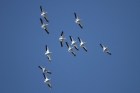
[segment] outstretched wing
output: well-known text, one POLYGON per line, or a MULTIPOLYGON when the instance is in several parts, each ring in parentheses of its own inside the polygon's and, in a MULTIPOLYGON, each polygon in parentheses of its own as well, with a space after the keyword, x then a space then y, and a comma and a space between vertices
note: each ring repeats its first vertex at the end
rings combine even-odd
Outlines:
POLYGON ((43 29, 49 34, 49 32, 47 28, 43 29))
POLYGON ((75 56, 77 55, 73 52, 70 52, 75 56))
POLYGON ((60 41, 61 47, 63 47, 62 41, 60 41))
POLYGON ((48 46, 46 44, 46 52, 48 50, 48 46))
POLYGON ((79 25, 83 30, 83 27, 81 23, 79 21, 79 25))
POLYGON ((105 47, 101 44, 100 45, 102 48, 105 47))
POLYGON ((48 60, 51 62, 51 60, 50 55, 47 55, 48 60))
POLYGON ((41 69, 43 69, 43 67, 39 66, 37 66, 41 69))
POLYGON ((42 8, 42 6, 40 6, 41 13, 42 12, 44 12, 42 8))
POLYGON ((76 47, 78 46, 74 46, 76 50, 80 50, 76 47))
POLYGON ((83 48, 87 53, 87 50, 85 46, 83 48))
POLYGON ((44 72, 43 74, 44 78, 46 79, 47 78, 44 72))
POLYGON ((73 41, 73 38, 70 36, 69 36, 71 41, 73 41))
POLYGON ((62 30, 61 35, 62 37, 64 33, 64 32, 62 30))
POLYGON ((112 54, 108 51, 106 52, 110 55, 112 54))
POLYGON ((47 18, 45 14, 45 17, 44 17, 47 22, 49 22, 48 18, 47 18))
POLYGON ((76 13, 74 13, 75 18, 77 19, 78 17, 76 13))
POLYGON ((47 82, 49 87, 52 89, 52 87, 50 83, 51 82, 47 82))
POLYGON ((50 71, 47 71, 47 73, 52 74, 50 71))
POLYGON ((81 39, 78 37, 79 42, 81 43, 81 39))
POLYGON ((40 18, 41 23, 44 24, 43 20, 40 18))
POLYGON ((69 46, 67 42, 66 43, 66 44, 69 49, 69 46))

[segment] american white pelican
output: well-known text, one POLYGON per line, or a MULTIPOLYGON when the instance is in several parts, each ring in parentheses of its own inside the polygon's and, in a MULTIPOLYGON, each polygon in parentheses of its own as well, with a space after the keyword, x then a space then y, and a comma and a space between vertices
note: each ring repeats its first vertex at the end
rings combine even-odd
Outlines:
POLYGON ((43 74, 44 78, 45 78, 44 82, 47 83, 50 88, 52 88, 51 84, 50 83, 50 78, 49 80, 45 74, 44 72, 43 74))
POLYGON ((105 47, 101 44, 99 45, 102 47, 103 51, 104 52, 108 53, 110 56, 111 54, 107 49, 107 47, 105 47))
POLYGON ((75 57, 76 55, 72 49, 74 47, 70 47, 68 43, 66 41, 67 48, 68 46, 68 51, 71 52, 75 57))
POLYGON ((42 7, 41 5, 40 8, 40 9, 42 13, 41 14, 42 18, 43 16, 48 23, 49 21, 47 17, 46 18, 46 13, 48 12, 44 12, 43 8, 42 7))
POLYGON ((82 23, 81 25, 80 20, 83 20, 81 19, 79 19, 76 13, 74 13, 75 18, 75 22, 82 28, 83 28, 82 23))
POLYGON ((49 24, 45 24, 41 18, 40 19, 40 20, 42 24, 41 28, 43 28, 49 35, 49 32, 46 26, 49 24))
POLYGON ((77 51, 78 49, 76 44, 76 40, 75 42, 74 39, 71 37, 73 36, 69 36, 71 41, 71 45, 73 45, 74 46, 77 51))
POLYGON ((67 38, 64 38, 64 32, 62 30, 61 35, 59 39, 59 40, 62 48, 63 44, 63 40, 67 38))
POLYGON ((87 52, 87 50, 84 44, 86 43, 84 42, 78 37, 79 43, 80 41, 80 46, 84 48, 83 49, 87 52))
POLYGON ((50 62, 51 62, 51 60, 50 53, 51 53, 53 52, 49 52, 49 49, 47 45, 46 46, 46 50, 45 54, 50 62))
POLYGON ((52 74, 50 71, 45 68, 41 66, 37 66, 44 72, 42 73, 48 72, 46 73, 52 74))

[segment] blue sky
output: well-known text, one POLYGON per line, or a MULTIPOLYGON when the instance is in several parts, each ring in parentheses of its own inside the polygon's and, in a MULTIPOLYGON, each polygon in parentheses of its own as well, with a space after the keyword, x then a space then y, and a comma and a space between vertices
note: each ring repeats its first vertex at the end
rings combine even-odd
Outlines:
POLYGON ((1 12, 0 17, 1 18, 0 25, 0 29, 1 33, 0 36, 1 47, 0 57, 1 55, 0 63, 1 61, 0 70, 1 75, 0 78, 0 92, 3 93, 10 93, 8 92, 17 93, 61 93, 128 93, 140 93, 140 59, 139 55, 140 39, 140 34, 139 30, 140 28, 140 0, 56 0, 37 0, 39 1, 29 0, 24 1, 22 0, 16 0, 12 1, 8 0, 1 0, 0 3, 1 4, 0 9, 1 12), (71 35, 77 42, 78 47, 79 51, 74 50, 76 54, 76 58, 70 53, 69 53, 66 45, 64 42, 64 47, 60 47, 60 43, 58 39, 63 30, 66 41, 70 44, 69 36, 71 35), (39 65, 45 67, 53 73, 50 75, 46 74, 48 78, 51 78, 50 82, 52 86, 51 90, 44 82, 44 78, 41 71, 38 67, 39 65), (82 20, 83 30, 75 23, 74 13, 75 11, 82 20), (47 13, 48 11, 47 16, 50 22, 48 23, 41 17, 40 4, 47 13), (86 45, 88 52, 85 52, 79 45, 77 37, 79 37, 86 42, 85 46, 86 45), (41 28, 41 24, 39 18, 42 18, 46 24, 48 24, 49 35, 41 28), (45 54, 45 45, 47 45, 52 53, 51 56, 52 62, 49 62, 45 54), (100 43, 108 47, 109 51, 113 54, 111 56, 106 53, 104 53, 99 45, 100 43))

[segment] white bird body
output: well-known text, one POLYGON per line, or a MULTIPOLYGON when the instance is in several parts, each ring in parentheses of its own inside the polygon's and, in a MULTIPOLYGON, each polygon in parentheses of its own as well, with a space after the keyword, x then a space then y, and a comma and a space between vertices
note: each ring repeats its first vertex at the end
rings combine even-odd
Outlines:
POLYGON ((83 47, 85 43, 86 42, 82 42, 81 40, 80 46, 82 46, 83 47))
POLYGON ((61 35, 59 38, 59 40, 62 48, 63 45, 63 40, 67 39, 65 38, 64 37, 64 32, 62 30, 61 35))
POLYGON ((74 47, 69 47, 68 50, 69 52, 73 52, 72 48, 74 47))
POLYGON ((50 79, 46 78, 44 81, 45 83, 49 82, 50 79))
POLYGON ((76 45, 76 41, 72 41, 72 44, 70 45, 76 45))
POLYGON ((51 59, 50 54, 53 52, 50 52, 48 46, 46 44, 46 50, 45 54, 50 62, 51 62, 51 59))
POLYGON ((46 29, 46 28, 48 24, 43 24, 41 27, 41 28, 46 29))
POLYGON ((44 10, 41 14, 42 17, 45 17, 47 12, 44 12, 44 10))
POLYGON ((79 24, 80 23, 80 19, 77 17, 75 21, 75 22, 79 24))
POLYGON ((62 41, 65 39, 67 39, 62 36, 60 36, 59 40, 62 41))

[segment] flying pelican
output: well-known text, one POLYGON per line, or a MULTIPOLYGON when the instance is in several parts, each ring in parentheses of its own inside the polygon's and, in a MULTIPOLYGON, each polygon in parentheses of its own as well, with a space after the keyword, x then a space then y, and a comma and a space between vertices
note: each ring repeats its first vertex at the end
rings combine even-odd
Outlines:
POLYGON ((50 83, 50 78, 49 80, 45 74, 44 72, 43 75, 45 79, 44 82, 47 83, 50 88, 51 90, 52 88, 52 87, 50 83))
POLYGON ((40 19, 40 20, 42 24, 41 28, 43 28, 49 35, 49 32, 46 26, 49 24, 45 24, 41 18, 40 19))
POLYGON ((37 66, 44 72, 42 73, 48 72, 46 73, 52 74, 50 71, 45 68, 41 66, 37 66))
POLYGON ((46 46, 46 50, 45 54, 50 62, 51 62, 50 53, 51 53, 53 52, 49 52, 49 49, 47 45, 46 46))
POLYGON ((64 38, 64 32, 62 30, 61 35, 59 39, 59 40, 62 48, 63 44, 63 40, 67 38, 64 38))
POLYGON ((99 45, 102 47, 103 51, 104 52, 108 53, 110 56, 111 54, 107 49, 107 47, 105 47, 101 44, 99 45))
POLYGON ((67 48, 68 46, 68 51, 71 52, 75 57, 76 55, 72 49, 74 47, 70 47, 68 43, 66 41, 67 48))
POLYGON ((46 18, 46 13, 48 12, 44 12, 43 8, 42 7, 41 5, 40 8, 40 9, 42 13, 41 14, 42 18, 43 16, 48 23, 49 21, 47 17, 46 18))
POLYGON ((83 27, 81 23, 80 24, 80 20, 81 20, 83 19, 79 19, 76 13, 74 13, 76 21, 75 19, 75 21, 83 30, 83 27))
POLYGON ((74 46, 77 51, 78 49, 76 44, 76 40, 75 42, 74 39, 70 36, 69 36, 72 43, 70 44, 74 46))
POLYGON ((80 46, 84 48, 83 49, 87 52, 87 50, 84 44, 86 43, 84 42, 78 37, 79 43, 80 41, 80 46))

